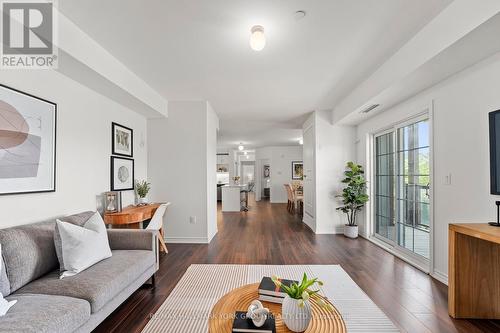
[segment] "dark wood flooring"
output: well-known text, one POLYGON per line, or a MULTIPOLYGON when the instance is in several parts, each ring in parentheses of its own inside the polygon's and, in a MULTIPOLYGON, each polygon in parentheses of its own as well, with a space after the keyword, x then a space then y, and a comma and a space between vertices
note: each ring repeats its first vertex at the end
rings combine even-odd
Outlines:
POLYGON ((209 245, 181 244, 168 244, 169 253, 161 257, 160 269, 157 273, 157 286, 154 290, 145 286, 137 291, 98 327, 94 332, 140 332, 147 322, 151 314, 155 312, 170 293, 189 266, 197 263, 220 264, 339 264, 366 293, 393 321, 404 332, 500 332, 500 321, 474 320, 453 320, 447 314, 447 287, 441 283, 364 239, 351 240, 339 235, 315 235, 301 223, 299 218, 288 213, 285 204, 275 204, 251 201, 250 211, 246 213, 218 213, 218 233, 209 245))

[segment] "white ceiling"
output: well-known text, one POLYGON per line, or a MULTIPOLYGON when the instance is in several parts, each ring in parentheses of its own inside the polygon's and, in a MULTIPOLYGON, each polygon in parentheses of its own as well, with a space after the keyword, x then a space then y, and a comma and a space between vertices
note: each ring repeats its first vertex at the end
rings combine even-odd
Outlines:
POLYGON ((219 146, 236 146, 240 141, 249 147, 276 145, 298 144, 302 122, 311 110, 332 109, 335 104, 453 0, 290 0, 286 1, 254 0, 157 0, 153 1, 93 0, 60 0, 60 10, 123 63, 169 100, 208 100, 219 115, 221 122, 219 146), (268 43, 262 52, 251 51, 248 43, 250 28, 256 24, 264 25, 268 43), (304 19, 296 21, 293 14, 298 10, 304 10, 308 13, 304 19))

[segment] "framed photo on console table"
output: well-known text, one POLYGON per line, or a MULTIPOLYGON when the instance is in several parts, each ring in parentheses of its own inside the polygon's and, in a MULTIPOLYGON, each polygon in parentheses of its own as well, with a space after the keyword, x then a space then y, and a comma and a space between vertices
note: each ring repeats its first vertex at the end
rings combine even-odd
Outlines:
POLYGON ((111 191, 117 191, 134 190, 134 161, 133 159, 111 156, 111 191))
POLYGON ((133 157, 133 131, 132 129, 116 123, 112 122, 112 155, 118 155, 122 156, 133 157))
POLYGON ((57 105, 49 101, 0 84, 0 195, 48 192, 54 192, 56 179, 56 121, 57 105))

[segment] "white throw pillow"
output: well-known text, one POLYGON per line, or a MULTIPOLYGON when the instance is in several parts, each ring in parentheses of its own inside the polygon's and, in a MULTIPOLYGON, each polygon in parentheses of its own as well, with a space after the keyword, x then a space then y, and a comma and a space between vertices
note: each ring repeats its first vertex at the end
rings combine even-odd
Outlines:
POLYGON ((112 256, 110 248, 105 225, 99 213, 95 213, 83 226, 79 226, 58 220, 56 222, 60 233, 62 248, 62 255, 65 269, 59 278, 62 278, 75 275, 102 260, 112 256))
MULTIPOLYGON (((4 316, 7 312, 11 306, 12 307, 17 301, 18 300, 8 301, 3 298, 3 297, 2 293, 0 293, 0 316, 4 316)), ((1 270, 3 265, 2 263, 3 259, 2 255, 1 244, 0 245, 0 270, 1 270)))

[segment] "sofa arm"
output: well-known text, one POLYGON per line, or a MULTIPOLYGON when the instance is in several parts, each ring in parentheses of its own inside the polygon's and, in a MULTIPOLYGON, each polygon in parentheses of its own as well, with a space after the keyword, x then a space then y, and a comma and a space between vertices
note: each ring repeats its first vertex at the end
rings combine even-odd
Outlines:
POLYGON ((155 231, 150 230, 132 229, 107 229, 108 238, 111 250, 148 250, 153 251, 155 248, 156 235, 155 231))

